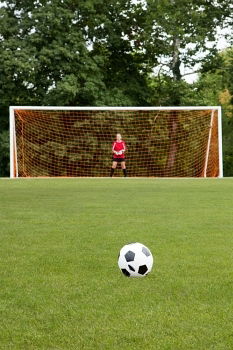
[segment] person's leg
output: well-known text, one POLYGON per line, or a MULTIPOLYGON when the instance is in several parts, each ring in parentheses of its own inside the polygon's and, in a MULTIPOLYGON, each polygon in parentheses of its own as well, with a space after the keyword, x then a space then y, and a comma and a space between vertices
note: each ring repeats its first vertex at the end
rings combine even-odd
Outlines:
POLYGON ((110 177, 112 177, 114 173, 114 171, 117 166, 117 162, 115 161, 113 161, 110 174, 110 177))
POLYGON ((125 161, 121 162, 121 167, 123 171, 124 177, 127 177, 127 173, 125 161))

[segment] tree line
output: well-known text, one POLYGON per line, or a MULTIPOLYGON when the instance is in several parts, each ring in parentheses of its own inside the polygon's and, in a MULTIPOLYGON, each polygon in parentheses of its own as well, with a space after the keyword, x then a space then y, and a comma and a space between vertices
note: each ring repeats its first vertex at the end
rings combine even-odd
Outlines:
MULTIPOLYGON (((10 105, 107 106, 172 106, 221 105, 223 109, 223 131, 224 175, 233 176, 233 124, 232 107, 233 83, 231 78, 233 71, 233 51, 232 47, 218 53, 216 36, 219 28, 230 28, 232 24, 232 2, 228 0, 205 1, 201 0, 111 0, 107 1, 101 0, 24 0, 9 0, 0 3, 0 73, 1 77, 0 92, 0 176, 9 176, 9 158, 8 109, 10 105), (185 81, 184 76, 198 68, 199 79, 190 85, 185 81)), ((232 33, 228 33, 228 43, 232 42, 232 33)))

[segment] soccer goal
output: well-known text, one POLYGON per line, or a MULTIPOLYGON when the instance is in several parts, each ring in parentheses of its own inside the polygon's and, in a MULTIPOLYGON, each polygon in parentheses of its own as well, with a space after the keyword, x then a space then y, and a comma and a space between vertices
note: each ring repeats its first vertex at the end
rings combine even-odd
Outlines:
MULTIPOLYGON (((126 143, 126 164, 129 177, 223 177, 222 157, 221 107, 94 107, 39 107, 11 106, 10 111, 10 177, 108 177, 112 161, 112 143, 115 139, 116 133, 121 133, 123 139, 126 143)), ((121 172, 116 170, 114 175, 122 177, 121 172)))

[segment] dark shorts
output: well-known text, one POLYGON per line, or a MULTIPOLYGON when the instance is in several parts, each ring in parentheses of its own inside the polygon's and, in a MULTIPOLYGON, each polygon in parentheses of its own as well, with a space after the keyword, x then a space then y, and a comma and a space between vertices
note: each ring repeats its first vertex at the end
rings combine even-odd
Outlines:
POLYGON ((116 162, 125 162, 125 158, 113 158, 112 160, 116 162))

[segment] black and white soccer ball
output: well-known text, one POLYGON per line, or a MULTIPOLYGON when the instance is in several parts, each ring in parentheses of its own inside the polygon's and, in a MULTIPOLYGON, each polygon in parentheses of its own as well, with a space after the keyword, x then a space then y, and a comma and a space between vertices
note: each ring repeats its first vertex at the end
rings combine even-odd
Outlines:
POLYGON ((147 275, 152 270, 153 262, 153 257, 151 251, 144 245, 140 243, 136 242, 137 243, 131 243, 124 246, 122 248, 120 251, 118 261, 118 265, 123 274, 128 277, 143 277, 147 275))

